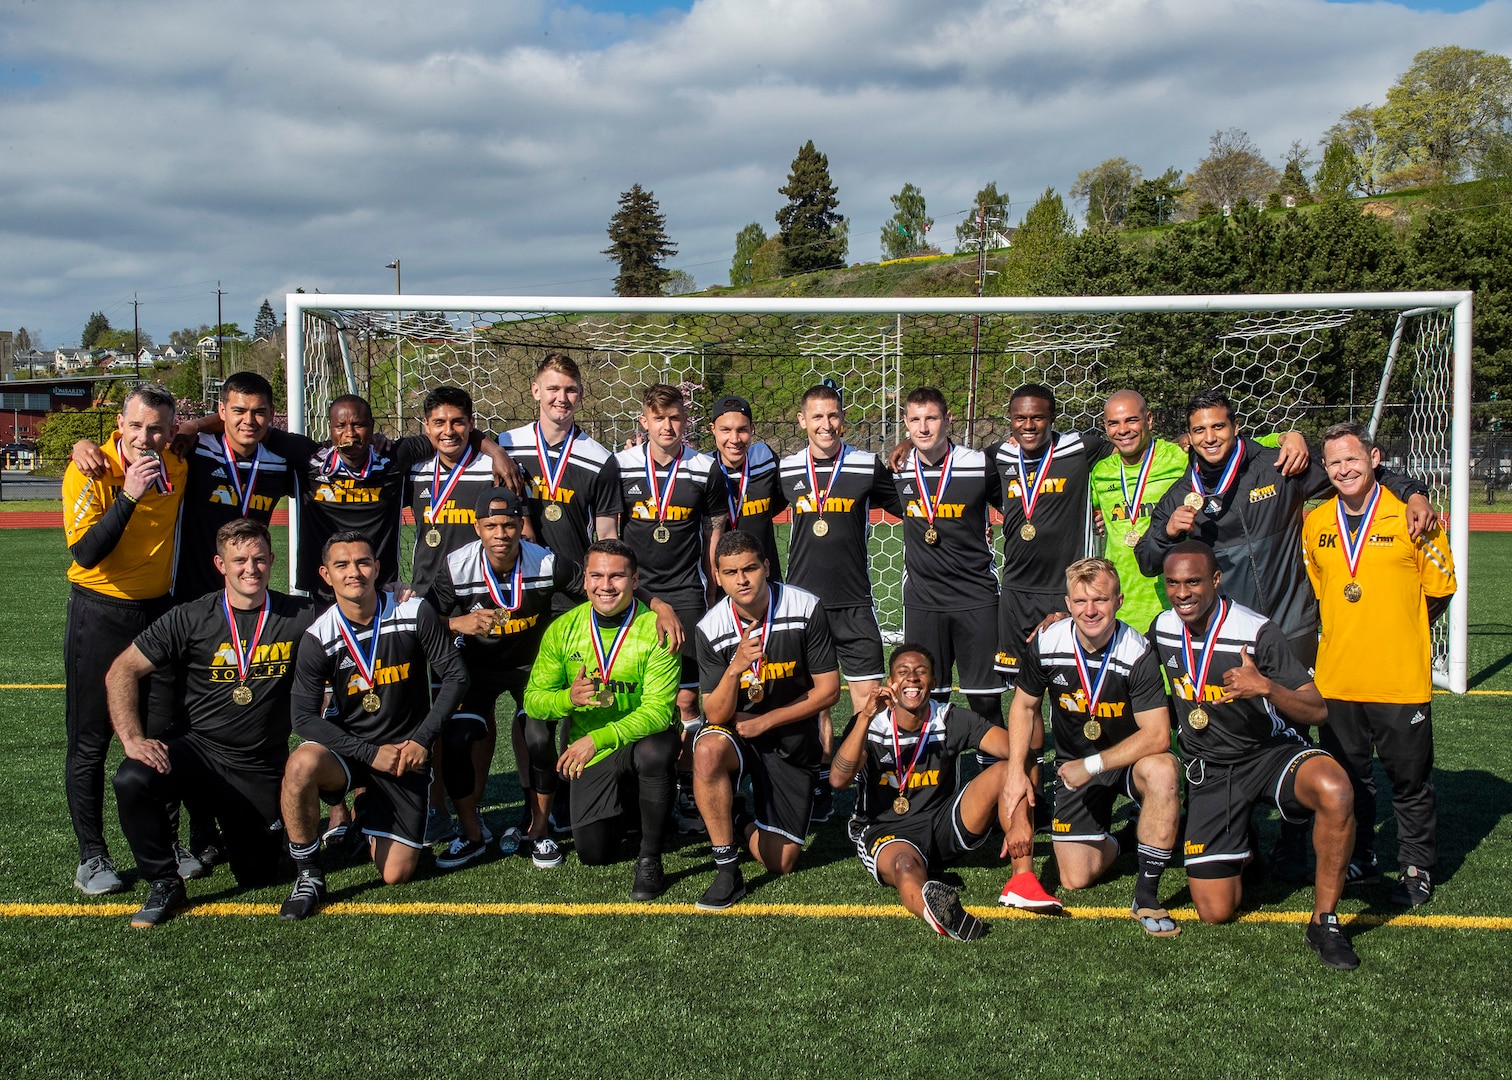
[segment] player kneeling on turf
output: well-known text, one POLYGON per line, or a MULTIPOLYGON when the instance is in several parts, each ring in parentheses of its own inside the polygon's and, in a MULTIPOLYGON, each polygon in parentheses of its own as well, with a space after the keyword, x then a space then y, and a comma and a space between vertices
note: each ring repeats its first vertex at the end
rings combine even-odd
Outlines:
MULTIPOLYGON (((1008 723, 1013 742, 1010 810, 1025 798, 1032 804, 1034 787, 1025 768, 1032 733, 1039 725, 1044 693, 1051 692, 1052 731, 1059 762, 1051 837, 1061 883, 1071 889, 1087 888, 1107 872, 1121 850, 1109 831, 1114 803, 1120 792, 1140 804, 1138 866, 1132 913, 1148 934, 1173 937, 1180 931, 1158 900, 1159 880, 1172 859, 1179 818, 1177 760, 1170 752, 1170 711, 1157 653, 1144 637, 1116 617, 1122 598, 1119 576, 1110 560, 1087 557, 1070 565, 1065 572, 1067 609, 1071 615, 1035 633, 1022 656, 1008 723)), ((1010 881, 1003 902, 1013 905, 1013 885, 1010 881)))
POLYGON ((456 711, 469 684, 465 664, 434 609, 417 596, 399 603, 375 588, 380 567, 367 538, 358 532, 337 532, 325 543, 320 574, 336 595, 336 602, 314 621, 298 651, 291 705, 293 731, 306 740, 289 756, 280 798, 289 849, 299 875, 279 915, 295 921, 311 915, 325 895, 324 873, 319 860, 319 804, 322 797, 333 803, 354 789, 365 789, 357 801, 358 823, 369 840, 371 856, 386 884, 400 884, 413 876, 423 849, 431 772, 430 751, 444 721, 456 711), (427 666, 441 684, 432 703, 427 666), (325 686, 333 689, 329 711, 322 710, 325 686))
POLYGON ((831 783, 837 790, 858 779, 857 807, 849 829, 862 862, 878 882, 896 889, 904 906, 939 932, 959 940, 975 940, 986 932, 985 924, 962 908, 957 891, 931 876, 983 843, 995 819, 1005 831, 1002 856, 1024 857, 1032 853, 1032 828, 1024 814, 1010 821, 1007 804, 1008 763, 1003 759, 980 773, 957 794, 958 758, 973 749, 1000 759, 1010 757, 1009 734, 975 714, 929 698, 934 685, 934 660, 925 647, 904 643, 892 652, 888 680, 848 727, 831 765, 831 783))
POLYGON ((715 577, 727 597, 697 623, 697 651, 706 722, 694 740, 694 795, 713 847, 717 876, 696 906, 708 910, 726 909, 746 893, 738 862, 740 846, 748 846, 752 856, 773 875, 792 872, 807 835, 822 752, 817 720, 819 712, 839 700, 840 682, 835 650, 824 610, 816 596, 799 588, 768 582, 769 564, 755 535, 733 530, 720 537, 715 554, 715 577), (746 772, 752 775, 756 817, 736 823, 732 818, 734 792, 746 772))

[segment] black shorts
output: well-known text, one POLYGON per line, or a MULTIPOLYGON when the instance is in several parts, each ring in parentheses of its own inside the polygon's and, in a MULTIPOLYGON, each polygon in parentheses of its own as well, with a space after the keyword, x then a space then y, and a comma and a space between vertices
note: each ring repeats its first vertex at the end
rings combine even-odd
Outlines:
POLYGON ((530 667, 494 667, 474 655, 468 657, 470 681, 468 689, 452 718, 460 720, 469 719, 491 727, 495 716, 497 699, 506 692, 512 696, 517 712, 523 711, 523 695, 530 672, 530 667))
POLYGON ((1137 802, 1133 779, 1133 767, 1127 767, 1109 770, 1092 777, 1087 783, 1076 789, 1068 789, 1057 775, 1054 785, 1054 816, 1051 827, 1052 840, 1059 842, 1095 842, 1108 838, 1116 798, 1120 793, 1137 802))
MULTIPOLYGON (((582 774, 571 782, 572 820, 574 827, 590 825, 595 822, 619 817, 624 811, 621 788, 625 781, 635 776, 634 753, 638 740, 619 747, 607 757, 585 769, 582 774)), ((669 752, 675 759, 681 738, 681 725, 676 725, 643 738, 647 740, 671 740, 669 752)))
POLYGON ((432 770, 429 766, 397 776, 375 770, 365 763, 349 759, 331 751, 348 777, 345 788, 339 792, 320 792, 331 801, 344 800, 353 789, 365 789, 354 805, 358 823, 364 835, 392 840, 409 847, 420 849, 429 846, 424 843, 432 770))
POLYGON ((1017 673, 1020 658, 1031 632, 1052 612, 1064 610, 1065 604, 1064 594, 1023 592, 1005 585, 1000 594, 998 610, 996 670, 1011 680, 1017 673))
MULTIPOLYGON (((774 752, 763 752, 728 728, 705 724, 694 738, 695 750, 698 741, 706 737, 724 737, 734 746, 739 764, 739 773, 735 781, 736 788, 744 776, 752 777, 756 826, 801 846, 806 842, 818 773, 817 767, 803 767, 774 752)), ((812 721, 804 720, 798 724, 807 725, 812 721)))
POLYGON ((886 679, 886 671, 881 634, 874 606, 847 606, 826 609, 841 674, 845 681, 880 681, 886 679))
POLYGON ((692 689, 697 690, 700 684, 696 646, 696 626, 709 609, 702 603, 692 604, 668 601, 681 623, 684 633, 684 640, 681 653, 681 670, 679 678, 679 689, 692 689))
POLYGON ((969 695, 1001 695, 1004 691, 1004 678, 995 670, 996 650, 995 609, 990 606, 953 611, 931 611, 904 608, 904 634, 905 641, 922 644, 930 650, 935 662, 935 693, 949 694, 952 688, 951 672, 953 667, 957 670, 961 694, 969 695))
POLYGON ((1265 747, 1247 761, 1232 765, 1216 765, 1196 758, 1186 763, 1188 806, 1184 853, 1189 878, 1227 878, 1240 874, 1244 861, 1250 854, 1250 827, 1253 808, 1262 801, 1277 807, 1284 821, 1299 825, 1312 813, 1297 800, 1295 790, 1296 773, 1302 762, 1316 756, 1331 757, 1325 750, 1290 740, 1265 747))
POLYGON ((914 848, 925 862, 930 875, 935 875, 970 851, 981 846, 988 834, 967 831, 961 816, 960 805, 965 793, 964 787, 952 801, 939 803, 931 812, 908 817, 902 821, 884 824, 867 824, 856 821, 850 833, 863 865, 879 884, 883 884, 877 869, 877 860, 883 849, 891 843, 903 842, 914 848))

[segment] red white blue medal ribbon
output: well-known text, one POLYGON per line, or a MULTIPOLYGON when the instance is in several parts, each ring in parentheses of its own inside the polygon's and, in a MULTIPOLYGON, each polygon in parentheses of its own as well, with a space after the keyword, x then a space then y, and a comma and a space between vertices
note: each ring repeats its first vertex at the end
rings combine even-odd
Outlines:
POLYGON ((360 471, 354 470, 347 465, 338 448, 332 446, 323 471, 327 476, 333 478, 344 473, 356 479, 367 479, 375 463, 376 455, 374 448, 370 444, 365 463, 360 471))
POLYGON ((936 515, 949 482, 953 466, 953 445, 948 445, 946 454, 942 463, 935 493, 932 498, 928 493, 922 464, 922 457, 916 449, 913 455, 914 470, 919 489, 920 499, 928 525, 933 526, 936 515))
POLYGON ((427 524, 436 525, 438 513, 450 501, 451 494, 464 474, 474 455, 470 445, 465 448, 461 457, 448 473, 443 487, 441 474, 442 462, 439 452, 435 460, 430 502, 427 512, 427 524))
POLYGON ((229 441, 223 433, 221 440, 225 458, 228 480, 234 491, 240 511, 240 516, 246 517, 250 511, 252 498, 261 461, 262 444, 256 444, 247 480, 244 486, 241 481, 238 461, 229 441))
POLYGON ((828 482, 822 491, 819 489, 814 459, 811 446, 806 452, 806 466, 810 489, 814 502, 814 511, 822 517, 829 493, 840 473, 847 447, 841 443, 830 472, 828 482))
POLYGON ((1356 577, 1359 563, 1367 542, 1370 528, 1378 506, 1381 490, 1380 485, 1376 483, 1369 501, 1364 510, 1358 532, 1352 536, 1348 528, 1347 516, 1342 498, 1336 500, 1336 517, 1340 539, 1340 545, 1344 553, 1348 570, 1352 580, 1356 577))
POLYGON ((1205 686, 1219 632, 1229 610, 1220 598, 1210 619, 1208 628, 1203 640, 1199 664, 1193 650, 1193 640, 1186 624, 1182 622, 1182 652, 1186 674, 1194 689, 1194 704, 1202 706, 1205 686))
POLYGON ((732 529, 738 528, 739 520, 745 504, 749 478, 749 454, 742 462, 737 485, 732 489, 733 478, 721 460, 720 464, 726 480, 726 492, 730 525, 732 529))
POLYGON ((376 684, 376 670, 378 662, 378 650, 385 605, 385 593, 379 592, 378 605, 373 621, 368 651, 364 653, 358 643, 358 633, 341 610, 339 605, 332 605, 338 621, 338 629, 356 667, 359 678, 365 683, 360 689, 371 690, 376 684))
POLYGON ((1132 526, 1138 520, 1149 475, 1152 467, 1155 442, 1152 437, 1146 450, 1137 474, 1136 486, 1132 498, 1129 493, 1124 463, 1121 458, 1119 464, 1121 489, 1125 506, 1127 522, 1132 526))
POLYGON ((1031 522, 1041 491, 1041 485, 1051 466, 1055 453, 1054 440, 1049 439, 1047 449, 1036 469, 1033 481, 1029 480, 1026 461, 1021 447, 1016 447, 1019 469, 1020 497, 1026 524, 1031 522))
POLYGON ((230 645, 235 662, 239 683, 245 683, 248 678, 250 665, 270 614, 270 597, 266 595, 255 628, 243 650, 229 597, 229 591, 223 590, 222 598, 224 611, 230 631, 230 645))
POLYGON ((1206 499, 1221 499, 1234 482, 1238 474, 1244 445, 1237 441, 1223 469, 1216 487, 1210 490, 1204 488, 1198 467, 1194 464, 1191 473, 1191 483, 1194 491, 1206 499))
MULTIPOLYGON (((765 655, 766 645, 772 626, 774 614, 778 604, 780 595, 780 586, 769 584, 768 602, 761 630, 761 655, 765 655)), ((742 625, 739 614, 732 598, 729 602, 733 622, 737 631, 737 649, 746 636, 746 626, 742 625)), ((753 681, 761 681, 765 661, 758 659, 748 670, 753 681)))
POLYGON ((540 481, 544 487, 547 501, 556 502, 557 496, 578 432, 575 423, 570 429, 565 439, 555 468, 551 467, 549 449, 542 433, 540 423, 536 422, 533 426, 533 432, 540 469, 540 481))
POLYGON ((1118 636, 1118 630, 1115 626, 1115 631, 1104 649, 1103 655, 1095 685, 1089 678, 1087 660, 1074 627, 1071 634, 1074 658, 1083 691, 1087 698, 1087 714, 1095 718, 1107 677, 1112 666, 1111 661, 1112 648, 1118 636))
POLYGON ((507 590, 491 568, 486 552, 480 552, 484 579, 489 594, 497 607, 512 613, 518 610, 521 605, 523 596, 523 572, 524 560, 522 552, 518 552, 513 570, 509 577, 509 585, 507 590))
POLYGON ((926 703, 927 710, 924 722, 920 730, 913 757, 906 771, 902 767, 902 754, 897 721, 895 711, 889 708, 889 718, 891 722, 891 735, 895 758, 895 773, 898 783, 898 789, 900 793, 906 792, 909 781, 922 757, 923 751, 929 740, 932 708, 926 703))
POLYGON ((664 522, 673 497, 677 475, 684 453, 684 448, 680 446, 676 457, 671 464, 665 488, 659 492, 656 479, 654 458, 648 444, 645 455, 646 469, 649 490, 655 499, 656 521, 664 522))
POLYGON ((598 677, 602 683, 608 684, 614 662, 626 641, 637 611, 638 604, 633 598, 606 655, 602 642, 601 631, 596 612, 590 609, 590 619, 592 632, 590 636, 598 668, 598 677))

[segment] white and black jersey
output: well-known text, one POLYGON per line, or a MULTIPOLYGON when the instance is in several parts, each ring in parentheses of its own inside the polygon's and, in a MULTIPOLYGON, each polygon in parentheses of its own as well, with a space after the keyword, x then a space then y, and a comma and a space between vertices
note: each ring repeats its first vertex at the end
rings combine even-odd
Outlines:
MULTIPOLYGON (((751 702, 743 681, 738 700, 737 710, 759 716, 790 705, 814 688, 814 675, 838 671, 835 648, 823 606, 815 595, 795 586, 771 583, 769 603, 772 617, 760 675, 765 694, 759 702, 751 702)), ((740 643, 740 627, 731 601, 727 598, 717 603, 698 623, 695 631, 701 693, 707 695, 718 687, 740 643)), ((801 766, 818 765, 821 752, 817 726, 805 720, 787 724, 749 740, 759 751, 773 751, 801 766)), ((747 633, 754 625, 741 620, 747 633)))
POLYGON ((290 693, 293 682, 295 651, 318 612, 314 601, 271 591, 268 595, 268 614, 247 663, 245 685, 253 695, 248 705, 237 705, 232 696, 242 683, 236 657, 237 647, 245 655, 262 617, 262 607, 247 611, 231 608, 239 641, 233 646, 222 592, 210 593, 177 606, 152 623, 134 642, 144 657, 157 668, 175 674, 175 716, 207 754, 232 771, 268 769, 287 758, 290 729, 290 693))
POLYGON ((475 527, 475 507, 479 496, 494 486, 492 459, 469 447, 463 454, 471 456, 448 494, 446 487, 451 471, 434 453, 409 470, 409 500, 415 524, 415 537, 411 583, 416 592, 423 593, 427 591, 448 554, 478 539, 475 527), (426 539, 433 530, 439 533, 439 545, 432 546, 426 539), (441 481, 437 484, 437 464, 441 481), (433 496, 437 503, 433 509, 433 496))
MULTIPOLYGON (((516 562, 520 575, 519 595, 513 593, 515 566, 497 576, 503 600, 518 605, 486 635, 458 635, 457 639, 470 672, 476 675, 483 666, 528 666, 533 663, 550 617, 555 594, 582 580, 581 569, 542 546, 521 539, 516 562)), ((485 575, 483 541, 478 540, 449 554, 425 596, 443 620, 481 609, 500 610, 485 575)))
MULTIPOLYGON (((1183 758, 1199 758, 1220 765, 1239 764, 1256 751, 1280 742, 1309 745, 1265 697, 1222 702, 1224 672, 1242 666, 1241 653, 1248 651, 1263 675, 1293 691, 1313 680, 1296 658, 1278 626, 1248 607, 1220 598, 1221 608, 1226 611, 1203 687, 1196 688, 1183 660, 1182 622, 1173 610, 1162 611, 1149 631, 1171 684, 1174 709, 1178 722, 1178 739, 1183 758), (1200 705, 1207 715, 1208 725, 1200 730, 1190 725, 1191 712, 1200 705)), ((1194 642, 1194 660, 1200 664, 1201 638, 1194 642)), ((1212 618, 1217 618, 1220 608, 1215 608, 1212 618)))
POLYGON ((903 514, 905 565, 903 600, 905 607, 938 612, 995 606, 999 595, 988 538, 987 507, 999 505, 999 487, 984 453, 954 445, 937 466, 924 465, 911 450, 901 471, 893 476, 903 514), (938 485, 948 460, 950 474, 943 493, 938 485), (932 544, 925 541, 931 527, 938 542, 932 544), (926 505, 936 505, 932 526, 926 505), (923 471, 924 491, 920 490, 918 472, 923 471))
POLYGON ((891 710, 883 710, 870 720, 864 745, 864 758, 857 776, 857 797, 854 818, 866 826, 926 820, 943 805, 948 806, 961 788, 960 757, 967 751, 979 749, 982 738, 994 726, 974 712, 931 700, 927 719, 919 732, 898 731, 895 748, 891 710), (909 775, 906 792, 910 805, 906 816, 897 815, 892 804, 899 794, 899 775, 909 775), (900 749, 903 764, 897 763, 900 749))
POLYGON ((766 442, 753 442, 747 450, 743 497, 741 471, 729 468, 719 461, 719 467, 726 480, 726 528, 739 530, 753 536, 761 545, 769 566, 769 580, 782 581, 783 576, 773 522, 774 517, 787 507, 787 500, 782 489, 777 459, 766 442))
POLYGON ((1168 700, 1159 657, 1149 641, 1127 624, 1117 621, 1113 636, 1101 651, 1082 651, 1089 685, 1084 687, 1077 665, 1073 643, 1075 622, 1065 618, 1036 634, 1025 649, 1014 685, 1037 698, 1049 692, 1054 743, 1058 758, 1080 758, 1104 751, 1138 732, 1135 713, 1157 709, 1168 710, 1168 700), (1096 689, 1103 678, 1096 715, 1089 713, 1090 691, 1096 689), (1087 737, 1087 722, 1095 720, 1100 730, 1096 738, 1087 737), (1101 673, 1105 664, 1109 669, 1105 678, 1101 673))
POLYGON ((637 555, 641 584, 648 592, 675 607, 702 607, 706 584, 703 567, 705 523, 726 515, 725 486, 714 457, 682 447, 679 458, 667 466, 653 466, 655 490, 651 490, 647 470, 649 448, 646 444, 616 453, 622 496, 621 537, 637 555), (664 515, 659 515, 658 507, 674 464, 678 472, 664 515), (670 535, 666 543, 655 540, 656 529, 664 526, 670 535))
POLYGON ((792 512, 786 580, 817 595, 827 608, 874 607, 869 568, 868 542, 872 509, 884 510, 902 516, 892 477, 876 454, 846 447, 838 474, 830 481, 835 459, 814 459, 815 477, 821 492, 829 485, 823 508, 817 506, 808 471, 809 458, 807 449, 783 457, 779 464, 781 489, 792 512), (826 532, 821 536, 814 532, 815 523, 823 520, 826 532))
POLYGON ((367 712, 362 703, 369 691, 342 635, 338 605, 332 605, 313 622, 297 650, 291 706, 294 732, 348 759, 371 764, 379 746, 411 740, 429 750, 444 720, 456 711, 469 682, 462 658, 434 609, 419 597, 396 603, 385 593, 379 593, 379 607, 373 624, 355 627, 358 648, 370 650, 374 624, 381 626, 373 691, 379 698, 378 712, 367 712), (441 685, 432 702, 427 664, 441 685), (327 685, 332 695, 328 712, 322 706, 327 685))
POLYGON ((235 471, 241 495, 228 470, 225 441, 218 435, 199 434, 189 454, 173 594, 178 601, 191 600, 223 587, 223 577, 214 564, 216 533, 222 525, 243 516, 267 525, 279 500, 286 496, 297 497, 299 492, 297 472, 286 457, 262 443, 254 455, 244 458, 233 453, 235 471), (243 515, 243 500, 248 508, 243 515))
POLYGON ((575 426, 565 465, 560 459, 568 439, 545 445, 546 469, 558 478, 554 498, 541 461, 541 446, 537 443, 538 424, 530 423, 494 436, 527 478, 530 496, 527 505, 535 535, 540 543, 579 566, 583 564, 587 547, 596 539, 595 518, 601 516, 618 517, 623 511, 618 466, 613 453, 575 426))
POLYGON ((1019 452, 1001 442, 990 445, 986 451, 999 477, 1004 530, 1001 584, 1005 590, 1065 595, 1065 567, 1090 553, 1090 516, 1089 479, 1092 466, 1112 449, 1100 433, 1091 429, 1084 433, 1050 433, 1055 454, 1044 476, 1036 475, 1046 451, 1022 454, 1031 482, 1039 491, 1031 522, 1025 516, 1019 452), (1026 522, 1034 526, 1034 539, 1024 540, 1021 531, 1026 522))

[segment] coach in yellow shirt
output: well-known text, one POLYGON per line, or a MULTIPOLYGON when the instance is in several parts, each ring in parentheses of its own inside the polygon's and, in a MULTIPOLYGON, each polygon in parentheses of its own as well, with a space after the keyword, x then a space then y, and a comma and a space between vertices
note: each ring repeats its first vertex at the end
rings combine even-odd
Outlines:
MULTIPOLYGON (((110 468, 105 476, 91 481, 70 462, 62 486, 66 536, 73 562, 67 573, 71 583, 64 644, 67 750, 65 774, 70 815, 80 848, 75 886, 90 896, 119 891, 124 887, 111 862, 103 833, 104 765, 112 734, 104 678, 113 660, 171 604, 176 534, 187 466, 177 455, 163 455, 175 429, 175 401, 163 386, 143 383, 129 393, 117 418, 118 431, 104 449, 110 468)), ((172 679, 161 675, 145 678, 140 689, 149 735, 161 730, 171 718, 172 679)))
POLYGON ((1374 471, 1381 454, 1359 425, 1339 424, 1324 432, 1322 460, 1336 495, 1306 516, 1303 547, 1309 576, 1320 603, 1322 629, 1315 679, 1328 707, 1328 721, 1321 729, 1321 742, 1350 772, 1355 794, 1356 840, 1346 882, 1366 885, 1380 880, 1373 844, 1376 799, 1371 753, 1377 754, 1390 781, 1398 830, 1400 875, 1391 899, 1402 906, 1417 906, 1430 900, 1436 855, 1436 795, 1432 784, 1431 669, 1430 624, 1446 607, 1457 586, 1447 538, 1436 525, 1414 542, 1409 536, 1405 504, 1376 482, 1374 471))

